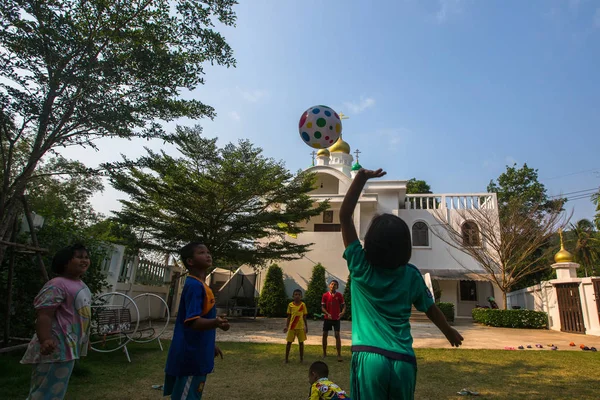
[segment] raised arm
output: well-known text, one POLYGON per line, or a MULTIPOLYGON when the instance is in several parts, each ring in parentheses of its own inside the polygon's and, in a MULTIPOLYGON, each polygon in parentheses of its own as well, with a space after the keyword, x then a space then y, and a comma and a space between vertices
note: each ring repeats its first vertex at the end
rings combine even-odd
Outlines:
POLYGON ((352 216, 362 190, 368 179, 382 177, 387 173, 380 169, 375 171, 362 169, 359 170, 345 196, 340 209, 340 221, 344 247, 357 240, 358 238, 352 216))

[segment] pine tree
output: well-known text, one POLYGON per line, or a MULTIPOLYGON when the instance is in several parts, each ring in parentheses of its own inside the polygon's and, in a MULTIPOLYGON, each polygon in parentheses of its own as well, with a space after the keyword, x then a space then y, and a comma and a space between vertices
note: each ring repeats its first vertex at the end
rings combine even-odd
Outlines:
POLYGON ((308 309, 309 315, 320 314, 322 313, 321 302, 323 294, 327 291, 327 286, 325 278, 325 268, 319 263, 313 267, 312 275, 308 285, 308 287, 304 296, 304 301, 308 309))
POLYGON ((272 264, 268 270, 264 285, 262 289, 259 301, 259 306, 264 316, 271 317, 285 317, 286 315, 288 299, 286 295, 282 269, 276 264, 272 264))

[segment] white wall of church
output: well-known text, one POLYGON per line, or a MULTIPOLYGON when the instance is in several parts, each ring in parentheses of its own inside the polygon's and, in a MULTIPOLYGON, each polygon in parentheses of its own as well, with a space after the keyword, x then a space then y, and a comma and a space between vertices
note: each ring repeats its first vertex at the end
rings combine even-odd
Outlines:
POLYGON ((303 244, 310 243, 316 243, 303 259, 288 261, 283 261, 276 263, 283 269, 284 275, 284 280, 287 294, 291 298, 294 289, 299 288, 305 291, 308 285, 315 263, 320 263, 326 268, 327 272, 326 279, 337 279, 340 284, 340 291, 343 291, 349 274, 346 263, 342 256, 344 249, 341 232, 306 232, 299 235, 297 239, 287 237, 290 242, 303 244))
POLYGON ((474 259, 447 244, 435 235, 432 231, 438 223, 432 213, 432 211, 424 210, 409 210, 403 209, 398 211, 398 216, 404 220, 412 231, 412 226, 417 222, 425 222, 429 228, 429 235, 430 247, 413 247, 411 262, 419 268, 424 269, 452 269, 464 271, 466 266, 470 270, 480 269, 474 259))

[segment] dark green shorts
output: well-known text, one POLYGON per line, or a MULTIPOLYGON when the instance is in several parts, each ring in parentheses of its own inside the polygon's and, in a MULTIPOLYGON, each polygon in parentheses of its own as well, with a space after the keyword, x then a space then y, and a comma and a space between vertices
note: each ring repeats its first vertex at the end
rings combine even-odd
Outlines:
POLYGON ((368 352, 354 352, 352 355, 351 376, 351 395, 353 400, 413 400, 416 383, 417 367, 411 363, 405 361, 392 359, 379 354, 368 352))

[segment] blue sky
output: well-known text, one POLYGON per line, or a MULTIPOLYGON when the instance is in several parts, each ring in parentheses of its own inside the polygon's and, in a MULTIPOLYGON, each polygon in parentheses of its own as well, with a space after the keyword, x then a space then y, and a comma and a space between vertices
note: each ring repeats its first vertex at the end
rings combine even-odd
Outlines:
MULTIPOLYGON (((236 53, 237 68, 207 67, 206 84, 187 95, 214 106, 219 116, 213 121, 199 120, 207 137, 219 136, 220 145, 246 137, 262 148, 267 156, 283 160, 292 171, 311 165, 311 150, 299 137, 297 123, 302 112, 310 106, 323 103, 351 117, 344 121, 344 139, 355 149, 361 150, 360 163, 366 168, 385 168, 389 179, 425 179, 436 193, 485 191, 487 184, 514 162, 536 167, 551 196, 599 187, 600 179, 600 3, 592 0, 550 1, 417 0, 377 1, 370 7, 366 1, 310 0, 298 1, 248 0, 237 6, 238 26, 221 30, 236 53)), ((91 164, 118 159, 121 152, 132 158, 143 153, 143 145, 158 149, 163 144, 140 141, 100 140, 100 152, 69 148, 64 154, 91 164)), ((93 205, 104 214, 119 207, 120 194, 109 188, 95 198, 93 205)), ((593 217, 595 207, 588 199, 568 202, 576 219, 593 217)), ((184 119, 180 124, 194 124, 184 119)))

